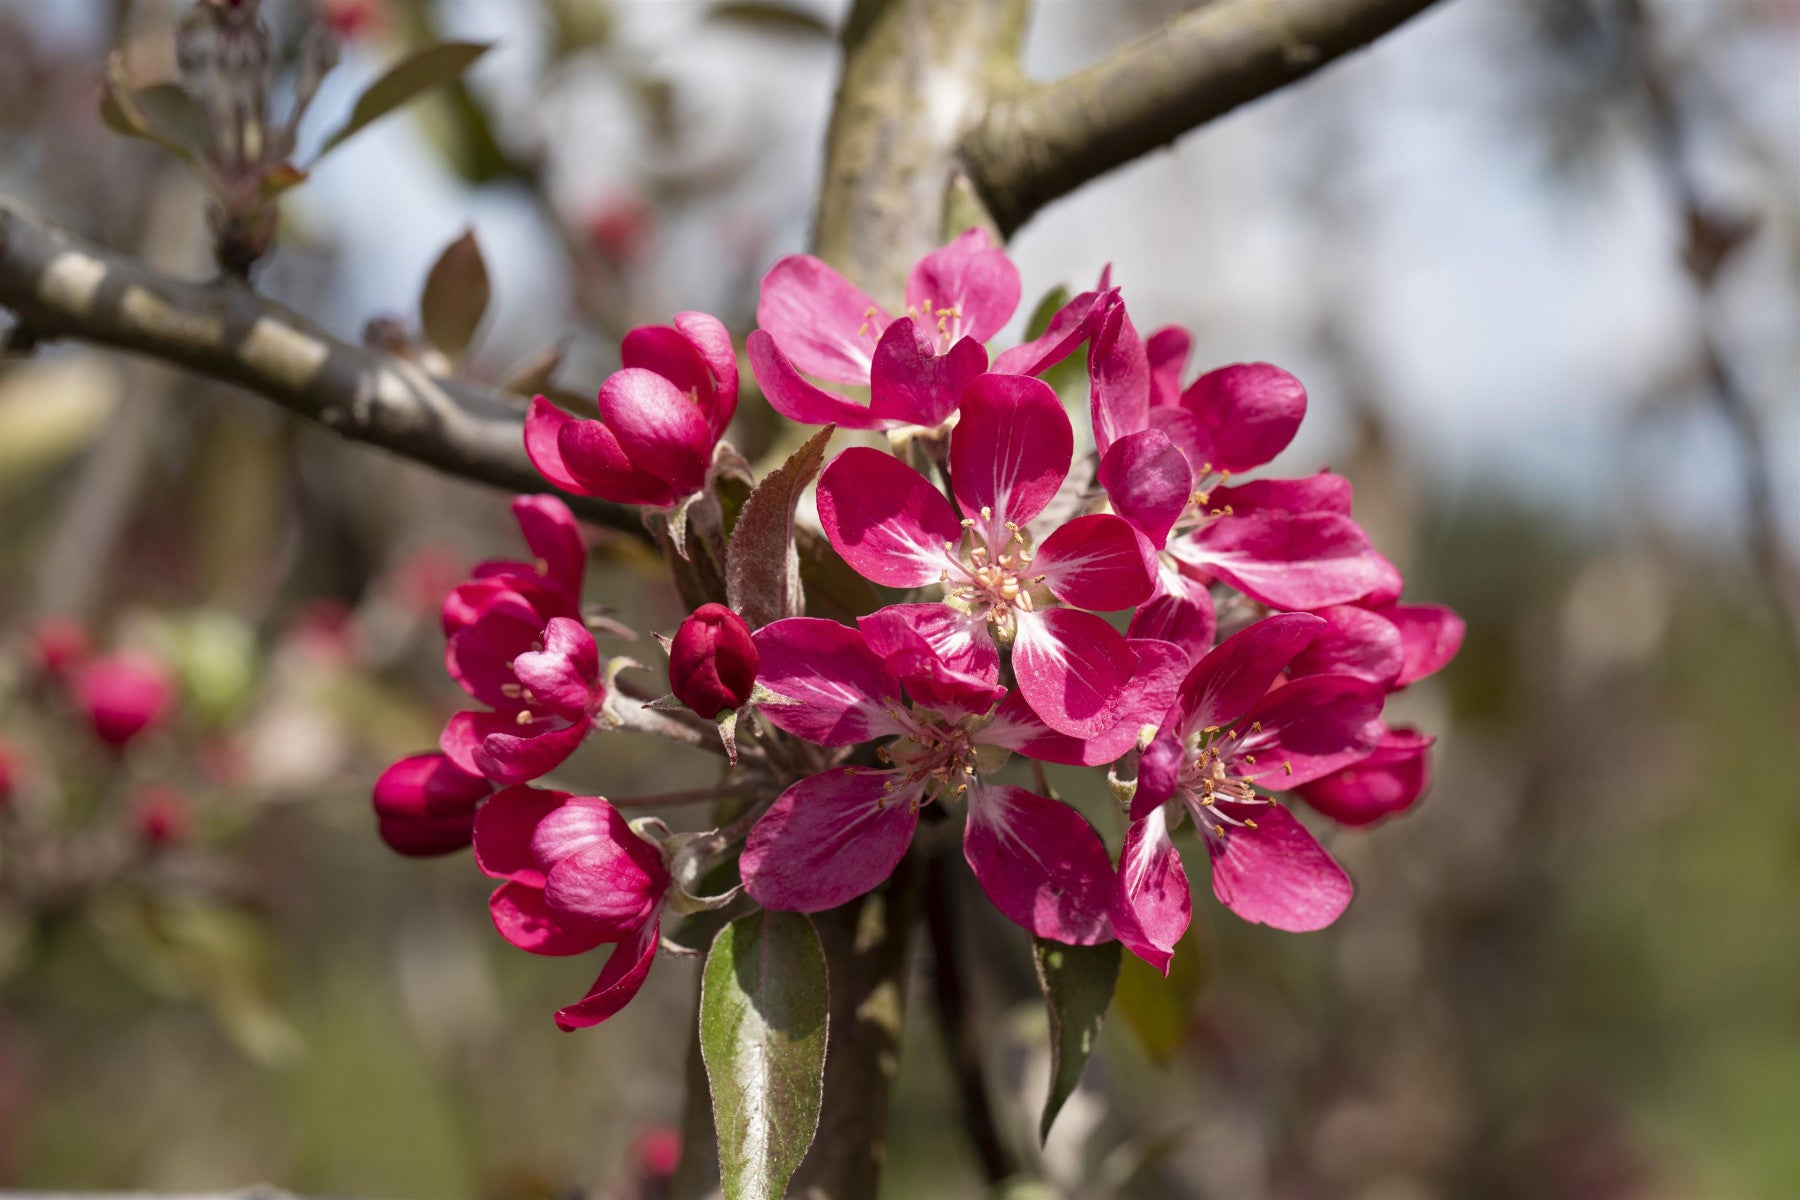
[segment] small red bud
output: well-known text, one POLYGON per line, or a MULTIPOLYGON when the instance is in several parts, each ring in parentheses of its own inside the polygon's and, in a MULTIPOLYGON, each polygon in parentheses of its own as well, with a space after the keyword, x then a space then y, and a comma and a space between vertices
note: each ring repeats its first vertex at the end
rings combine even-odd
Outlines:
POLYGON ((39 621, 32 627, 29 637, 31 652, 38 672, 48 678, 57 679, 65 677, 86 659, 90 646, 88 631, 80 622, 68 617, 50 616, 39 621))
POLYGON ((670 646, 670 687, 679 700, 697 714, 710 720, 726 709, 736 709, 748 701, 755 682, 760 659, 749 628, 743 619, 722 604, 709 603, 694 611, 681 625, 670 646))
POLYGON ((149 848, 155 850, 168 848, 185 840, 191 830, 192 816, 186 798, 179 792, 166 786, 152 785, 137 791, 131 802, 132 822, 140 841, 149 848))
POLYGON ((373 802, 381 838, 392 850, 403 855, 418 857, 448 854, 471 844, 476 808, 493 790, 488 780, 462 771, 440 752, 403 758, 385 770, 374 785, 373 802))
POLYGON ((120 654, 92 661, 75 676, 73 684, 74 697, 98 736, 111 747, 122 747, 166 715, 174 700, 174 688, 167 669, 158 661, 143 655, 120 654))
POLYGON ((633 1141, 632 1154, 639 1174, 649 1180, 664 1181, 673 1176, 678 1165, 682 1147, 681 1134, 670 1126, 657 1125, 642 1129, 633 1141))

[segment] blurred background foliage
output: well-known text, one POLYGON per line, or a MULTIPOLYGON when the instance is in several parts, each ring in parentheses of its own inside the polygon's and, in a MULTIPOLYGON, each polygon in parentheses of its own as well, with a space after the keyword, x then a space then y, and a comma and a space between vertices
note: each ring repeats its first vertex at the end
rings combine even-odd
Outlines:
MULTIPOLYGON (((1455 606, 1470 624, 1459 660, 1404 698, 1406 721, 1440 733, 1433 792, 1406 820, 1327 835, 1360 891, 1330 931, 1298 938, 1220 918, 1208 899, 1167 983, 1131 959, 1097 1055, 1021 1196, 1788 1197, 1800 1194, 1800 715, 1791 568, 1800 503, 1800 6, 1789 0, 1456 0, 1320 79, 1233 116, 1043 215, 1015 242, 1029 294, 1086 283, 1110 258, 1141 326, 1191 325, 1205 364, 1265 356, 1295 368, 1312 392, 1310 430, 1280 465, 1348 473, 1364 525, 1407 573, 1409 598, 1455 606)), ((656 1196, 679 1124, 697 971, 681 960, 653 973, 644 998, 599 1030, 560 1035, 549 1014, 586 984, 591 965, 516 954, 487 928, 484 880, 465 857, 406 862, 375 840, 367 790, 384 762, 427 746, 458 697, 441 670, 436 603, 470 563, 516 552, 502 497, 301 426, 263 401, 144 362, 67 346, 0 362, 0 924, 0 1185, 47 1188, 226 1189, 262 1179, 304 1194, 437 1197, 656 1196), (118 751, 93 736, 56 648, 77 633, 94 649, 151 655, 176 681, 172 713, 118 751)), ((557 388, 591 395, 627 326, 702 307, 747 330, 761 269, 805 241, 842 4, 300 0, 267 8, 287 55, 317 19, 341 35, 343 67, 321 90, 299 140, 314 149, 387 61, 440 37, 497 42, 465 79, 372 129, 292 194, 262 287, 338 331, 416 346, 426 269, 473 227, 495 296, 465 369, 492 379, 554 362, 557 388)), ((209 269, 203 192, 178 162, 104 128, 97 105, 106 51, 120 45, 135 86, 170 79, 177 4, 158 0, 0 0, 0 189, 109 246, 196 275, 209 269)), ((895 1197, 979 1194, 980 1181, 920 954, 885 1187, 895 1197)), ((957 910, 992 959, 972 998, 1012 1150, 1026 1163, 1049 1065, 1023 940, 973 902, 957 910)), ((1026 64, 1044 75, 1068 69, 1181 6, 1049 1, 1037 13, 1026 64)), ((670 631, 681 615, 653 560, 621 538, 598 538, 588 592, 637 629, 670 631)), ((621 795, 697 785, 711 769, 626 734, 590 740, 572 778, 621 795)), ((752 400, 733 437, 754 462, 799 441, 752 400)), ((1123 831, 1092 776, 1050 771, 1115 841, 1123 831)))

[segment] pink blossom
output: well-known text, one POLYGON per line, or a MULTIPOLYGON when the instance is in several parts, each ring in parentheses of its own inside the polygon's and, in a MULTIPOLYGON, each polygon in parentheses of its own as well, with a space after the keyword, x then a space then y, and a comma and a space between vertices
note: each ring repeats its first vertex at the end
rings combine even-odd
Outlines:
POLYGON ((443 606, 447 671, 467 692, 493 712, 464 711, 451 718, 439 742, 442 750, 460 770, 506 785, 537 778, 565 760, 588 734, 606 698, 596 643, 578 618, 584 550, 571 513, 559 499, 539 496, 518 498, 512 507, 536 559, 533 563, 489 562, 477 566, 474 578, 453 589, 443 606))
POLYGON ((907 280, 905 316, 894 318, 831 267, 810 255, 790 255, 778 261, 763 278, 757 316, 759 329, 749 335, 746 346, 755 376, 774 409, 797 422, 860 429, 941 426, 956 410, 965 389, 989 364, 983 343, 1000 331, 1017 307, 1021 290, 1017 270, 983 230, 972 229, 917 262, 907 280), (815 386, 807 376, 835 384, 870 388, 867 406, 815 386))
POLYGON ((662 904, 671 880, 661 847, 638 835, 614 807, 603 799, 515 785, 498 793, 481 808, 474 825, 474 855, 484 873, 502 882, 489 899, 495 927, 513 945, 539 955, 565 956, 585 953, 607 943, 616 947, 585 997, 557 1011, 556 1022, 564 1031, 594 1025, 615 1014, 636 995, 651 967, 659 939, 662 904))
POLYGON ((728 331, 714 316, 687 311, 675 316, 672 327, 650 326, 631 329, 621 344, 622 367, 603 383, 598 394, 599 420, 576 419, 541 396, 534 399, 525 423, 525 446, 532 463, 550 482, 567 491, 622 502, 670 509, 705 487, 715 448, 735 412, 739 388, 736 358, 728 331))
POLYGON ((1430 783, 1428 752, 1436 739, 1409 729, 1395 729, 1378 722, 1374 727, 1378 741, 1364 758, 1294 789, 1313 809, 1342 824, 1358 827, 1407 810, 1423 795, 1430 783))
POLYGON ((37 670, 48 679, 64 679, 87 659, 91 646, 91 639, 85 626, 73 618, 47 615, 32 626, 28 636, 31 651, 37 670))
POLYGON ((709 603, 695 610, 680 626, 669 648, 671 690, 680 701, 698 715, 711 720, 728 709, 736 709, 748 701, 757 675, 758 655, 748 624, 723 604, 709 603))
POLYGON ((441 753, 415 755, 396 761, 375 782, 372 799, 381 839, 393 850, 406 856, 433 856, 452 852, 470 845, 477 807, 494 789, 486 778, 463 771, 441 753))
POLYGON ((1231 477, 1265 464, 1288 446, 1306 413, 1306 391, 1294 376, 1267 363, 1235 364, 1203 374, 1183 391, 1179 381, 1192 339, 1176 326, 1159 330, 1147 340, 1138 337, 1121 305, 1095 336, 1090 352, 1091 405, 1101 481, 1117 511, 1163 552, 1156 594, 1130 632, 1159 638, 1183 631, 1185 644, 1207 645, 1213 621, 1206 583, 1215 579, 1275 609, 1305 610, 1398 594, 1398 574, 1350 517, 1350 485, 1336 475, 1230 484, 1231 477))
POLYGON ((1209 848, 1215 897, 1244 919, 1291 931, 1316 930, 1332 922, 1351 899, 1351 881, 1291 813, 1262 793, 1309 783, 1365 756, 1374 744, 1371 726, 1381 709, 1382 692, 1366 681, 1346 676, 1309 676, 1269 690, 1282 671, 1322 630, 1326 622, 1311 614, 1284 614, 1260 620, 1214 648, 1183 679, 1176 703, 1141 760, 1113 914, 1120 941, 1144 960, 1166 971, 1170 954, 1189 921, 1187 876, 1170 836, 1184 819, 1191 819, 1209 848))
MULTIPOLYGON (((1015 748, 1063 762, 1084 758, 1083 744, 1055 733, 997 683, 999 662, 989 646, 957 641, 938 605, 891 607, 861 619, 856 629, 808 617, 777 621, 754 634, 761 657, 757 701, 763 716, 781 729, 826 747, 891 738, 877 753, 884 767, 835 767, 788 787, 753 829, 739 864, 747 891, 768 908, 811 912, 834 907, 872 889, 891 873, 911 843, 923 805, 966 800, 964 855, 990 900, 1010 919, 1041 936, 1083 945, 1110 939, 1111 864, 1098 835, 1076 811, 1048 797, 989 781, 1015 748)), ((1141 725, 1169 706, 1173 674, 1160 670, 1137 682, 1119 726, 1094 740, 1110 747, 1129 746, 1141 725)), ((1179 660, 1173 646, 1146 651, 1145 658, 1165 664, 1179 660)))
POLYGON ((1025 526, 1044 510, 1070 471, 1074 432, 1052 389, 1033 377, 981 375, 966 393, 948 452, 955 508, 921 475, 896 459, 871 448, 854 447, 839 454, 821 477, 818 492, 820 520, 831 543, 852 567, 872 581, 896 588, 942 584, 953 641, 970 653, 996 655, 996 646, 1009 646, 1020 689, 1035 712, 1055 730, 1073 737, 1091 737, 1114 725, 1136 660, 1124 637, 1093 612, 1127 609, 1150 595, 1156 565, 1150 546, 1121 518, 1108 514, 1082 515, 1064 523, 1036 545, 1025 526))
POLYGON ((160 785, 151 785, 141 789, 133 795, 130 805, 131 822, 139 841, 150 850, 162 850, 176 845, 186 840, 191 831, 193 820, 191 810, 186 797, 175 789, 160 785))
POLYGON ((127 652, 94 660, 78 671, 73 680, 74 699, 101 740, 114 747, 123 747, 166 716, 174 701, 174 686, 167 668, 158 660, 147 655, 127 652))

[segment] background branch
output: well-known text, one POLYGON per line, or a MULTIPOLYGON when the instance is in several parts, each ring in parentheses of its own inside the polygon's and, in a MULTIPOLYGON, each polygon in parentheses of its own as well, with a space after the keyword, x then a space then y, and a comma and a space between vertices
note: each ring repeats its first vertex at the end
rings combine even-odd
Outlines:
MULTIPOLYGON (((501 392, 463 380, 431 376, 416 364, 383 352, 340 341, 297 314, 234 281, 184 281, 92 246, 0 196, 0 307, 11 311, 19 322, 12 339, 27 342, 66 338, 142 353, 255 391, 300 416, 322 423, 347 438, 373 444, 455 475, 518 492, 552 491, 524 455, 519 406, 501 392)), ((566 496, 581 518, 648 540, 636 511, 592 498, 566 496)))
POLYGON ((1046 85, 1024 83, 996 97, 982 120, 962 140, 970 175, 1002 233, 1010 235, 1044 205, 1241 104, 1275 90, 1364 45, 1429 7, 1435 0, 1215 0, 1130 43, 1100 63, 1046 85))

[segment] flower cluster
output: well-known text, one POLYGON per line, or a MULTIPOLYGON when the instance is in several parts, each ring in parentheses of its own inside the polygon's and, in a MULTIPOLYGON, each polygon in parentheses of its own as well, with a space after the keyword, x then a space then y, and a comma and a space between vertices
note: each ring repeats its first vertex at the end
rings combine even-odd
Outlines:
POLYGON ((1289 793, 1341 825, 1362 825, 1409 808, 1425 789, 1430 736, 1383 721, 1386 698, 1441 668, 1457 652, 1463 625, 1447 608, 1400 603, 1402 578, 1351 517, 1351 485, 1336 474, 1244 479, 1289 447, 1308 405, 1301 382, 1268 363, 1226 365, 1181 386, 1192 338, 1174 326, 1141 337, 1110 277, 1058 307, 1035 338, 991 356, 986 343, 1011 320, 1021 295, 1017 270, 983 233, 972 230, 918 262, 896 315, 814 257, 788 256, 767 273, 746 356, 764 397, 791 420, 887 434, 887 447, 853 444, 821 466, 822 435, 767 481, 781 496, 721 506, 714 485, 743 464, 721 441, 738 402, 737 356, 721 322, 699 313, 629 333, 591 421, 537 399, 525 426, 526 451, 548 480, 566 491, 644 507, 680 558, 690 509, 720 586, 667 637, 669 696, 651 703, 619 697, 580 606, 584 546, 567 507, 545 496, 514 502, 533 562, 485 562, 451 592, 442 610, 450 675, 486 709, 455 714, 436 753, 396 762, 375 788, 381 835, 403 854, 439 853, 473 843, 479 868, 498 881, 492 919, 509 942, 541 955, 615 948, 588 994, 556 1015, 564 1029, 603 1021, 638 991, 658 946, 665 917, 732 905, 811 913, 837 907, 881 885, 927 824, 960 819, 964 859, 996 909, 1038 937, 1078 945, 1114 939, 1164 971, 1190 919, 1189 885, 1176 835, 1188 825, 1208 856, 1216 898, 1241 918, 1296 932, 1329 925, 1351 900, 1350 879, 1276 793, 1289 793), (671 835, 655 820, 627 822, 615 801, 532 785, 623 710, 663 724, 638 726, 728 753, 734 772, 728 824, 703 835, 671 835), (1096 827, 1021 763, 1107 768, 1124 844, 1116 861, 1096 827), (803 556, 828 556, 899 598, 809 616, 799 584, 803 556), (1044 373, 1085 349, 1087 427, 1079 429, 1044 373), (814 476, 825 547, 792 534, 797 487, 814 476))

